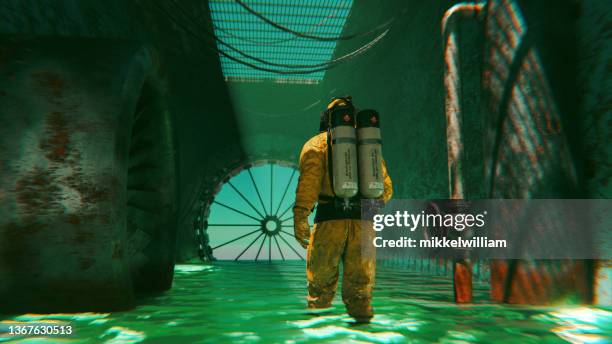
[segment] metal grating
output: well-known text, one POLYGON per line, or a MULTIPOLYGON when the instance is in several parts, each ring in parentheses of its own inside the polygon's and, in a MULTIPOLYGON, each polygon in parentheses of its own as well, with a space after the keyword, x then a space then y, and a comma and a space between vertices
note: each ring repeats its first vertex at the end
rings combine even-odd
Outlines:
MULTIPOLYGON (((248 12, 233 0, 210 0, 209 4, 213 21, 215 34, 222 40, 243 52, 273 63, 297 65, 316 65, 331 60, 336 45, 336 41, 321 41, 298 37, 274 27, 248 12)), ((340 36, 352 6, 353 0, 251 0, 245 2, 250 7, 276 23, 302 33, 326 37, 340 36)), ((293 74, 287 75, 258 70, 231 60, 220 55, 222 70, 227 81, 257 82, 268 80, 280 83, 317 83, 323 79, 326 71, 319 71, 308 74, 293 74)), ((244 60, 240 55, 221 44, 217 43, 218 49, 234 57, 244 60)), ((248 62, 260 67, 287 70, 287 68, 280 68, 249 60, 248 62)))

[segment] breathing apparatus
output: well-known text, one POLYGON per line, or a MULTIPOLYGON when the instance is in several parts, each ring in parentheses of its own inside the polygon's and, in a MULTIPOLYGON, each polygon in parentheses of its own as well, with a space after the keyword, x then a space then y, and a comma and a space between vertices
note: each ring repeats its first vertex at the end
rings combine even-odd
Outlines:
POLYGON ((353 206, 351 201, 359 194, 364 198, 378 198, 383 194, 384 188, 382 177, 382 157, 381 150, 380 119, 379 114, 374 110, 364 110, 357 112, 352 102, 352 96, 333 98, 321 116, 320 131, 327 131, 328 149, 328 165, 332 188, 335 197, 341 200, 343 211, 350 210, 353 206))
POLYGON ((374 199, 381 197, 384 192, 384 188, 382 166, 382 144, 380 128, 380 117, 377 111, 369 109, 362 110, 357 113, 357 120, 356 124, 358 141, 359 191, 363 198, 374 199))

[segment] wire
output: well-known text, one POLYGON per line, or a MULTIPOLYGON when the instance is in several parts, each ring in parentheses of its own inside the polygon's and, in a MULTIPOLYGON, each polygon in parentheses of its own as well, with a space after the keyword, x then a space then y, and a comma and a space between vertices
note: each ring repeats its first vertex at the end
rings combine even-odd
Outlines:
POLYGON ((207 49, 212 51, 233 61, 257 70, 279 74, 285 75, 298 74, 309 74, 321 71, 328 69, 326 68, 322 68, 311 70, 295 71, 291 71, 281 70, 263 67, 258 66, 253 64, 239 59, 228 54, 221 50, 214 47, 202 37, 183 24, 176 18, 165 9, 154 2, 154 6, 155 6, 169 18, 172 22, 178 26, 183 30, 195 38, 204 42, 207 49))
POLYGON ((294 116, 299 114, 310 110, 320 104, 321 104, 321 100, 318 100, 304 107, 293 112, 287 113, 275 113, 263 112, 257 111, 247 107, 236 105, 236 108, 241 110, 258 116, 269 117, 275 118, 282 117, 294 116))
MULTIPOLYGON (((265 46, 270 46, 282 43, 293 41, 300 38, 300 37, 295 36, 287 38, 270 41, 260 41, 254 40, 236 35, 225 29, 213 24, 212 23, 213 27, 229 36, 249 43, 254 45, 265 46)), ((316 30, 327 22, 339 12, 339 9, 335 9, 332 13, 328 15, 321 20, 310 29, 308 30, 308 34, 315 32, 316 30)))
POLYGON ((238 4, 250 13, 254 15, 263 21, 276 28, 281 30, 292 34, 299 37, 322 41, 330 41, 349 40, 354 38, 366 36, 386 28, 396 19, 392 18, 380 25, 371 30, 365 32, 347 35, 343 36, 327 37, 313 35, 296 31, 275 22, 256 11, 240 0, 233 0, 238 4))
POLYGON ((229 30, 227 30, 217 25, 213 25, 213 27, 217 30, 222 32, 228 36, 240 40, 247 42, 254 45, 265 46, 270 46, 291 41, 292 41, 299 38, 297 37, 293 37, 287 38, 271 41, 265 41, 267 42, 253 40, 248 38, 239 36, 234 34, 229 30))
MULTIPOLYGON (((269 66, 296 69, 307 69, 323 67, 333 65, 358 56, 364 53, 371 48, 388 33, 389 29, 387 29, 381 34, 363 46, 352 52, 331 60, 316 64, 305 65, 283 64, 271 62, 254 56, 243 52, 232 45, 224 41, 209 30, 206 31, 218 42, 222 45, 244 57, 269 66)), ((175 1, 171 0, 171 1, 183 14, 191 23, 194 19, 189 16, 188 12, 175 1)))

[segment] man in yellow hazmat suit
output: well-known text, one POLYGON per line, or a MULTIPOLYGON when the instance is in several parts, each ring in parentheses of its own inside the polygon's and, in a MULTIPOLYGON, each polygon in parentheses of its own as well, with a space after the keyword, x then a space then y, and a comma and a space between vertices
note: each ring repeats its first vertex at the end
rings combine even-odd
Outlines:
MULTIPOLYGON (((340 208, 331 212, 325 210, 326 216, 318 216, 323 208, 330 209, 330 202, 335 202, 328 165, 328 149, 327 130, 328 120, 322 117, 320 132, 305 143, 300 155, 300 175, 296 193, 296 200, 294 208, 294 233, 296 239, 307 251, 308 309, 330 308, 337 286, 340 260, 343 264, 342 298, 348 312, 357 322, 369 322, 373 315, 371 304, 371 297, 375 276, 375 252, 372 243, 374 232, 371 228, 362 228, 360 208, 347 211, 340 208), (317 201, 318 205, 314 228, 311 233, 307 218, 317 201)), ((382 201, 386 202, 392 197, 392 184, 383 159, 382 166, 384 186, 382 201)), ((337 106, 352 106, 350 98, 334 98, 327 108, 329 110, 337 106)))

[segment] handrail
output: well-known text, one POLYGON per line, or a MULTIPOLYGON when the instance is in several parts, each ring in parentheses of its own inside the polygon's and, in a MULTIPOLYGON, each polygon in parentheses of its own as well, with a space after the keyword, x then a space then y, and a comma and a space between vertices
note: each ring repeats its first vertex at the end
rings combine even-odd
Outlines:
POLYGON ((444 58, 445 62, 444 77, 444 83, 446 92, 445 99, 446 131, 447 143, 449 186, 450 199, 463 199, 465 195, 464 186, 464 178, 462 168, 462 162, 464 154, 464 149, 461 134, 462 127, 461 110, 460 106, 461 104, 461 88, 459 70, 460 63, 459 59, 456 29, 460 19, 468 19, 472 18, 481 19, 485 2, 480 2, 476 3, 460 3, 453 6, 446 12, 442 20, 442 29, 444 44, 444 58))
MULTIPOLYGON (((445 105, 448 171, 450 199, 465 199, 465 182, 462 169, 464 153, 464 148, 461 135, 462 129, 461 96, 460 62, 458 53, 457 26, 461 19, 481 19, 485 2, 475 3, 458 3, 445 12, 442 22, 442 31, 444 46, 444 67, 445 105)), ((456 303, 466 303, 472 301, 472 265, 468 256, 464 258, 458 258, 453 261, 454 298, 456 303)))

